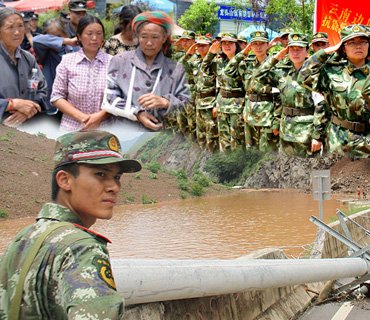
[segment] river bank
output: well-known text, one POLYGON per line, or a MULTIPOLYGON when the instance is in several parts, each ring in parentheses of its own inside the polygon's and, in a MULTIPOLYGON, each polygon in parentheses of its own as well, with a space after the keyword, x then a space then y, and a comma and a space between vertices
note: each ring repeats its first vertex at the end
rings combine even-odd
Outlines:
MULTIPOLYGON (((38 212, 42 204, 50 200, 50 186, 54 141, 47 138, 43 135, 32 135, 0 125, 0 145, 1 159, 0 178, 2 182, 0 186, 0 217, 17 218, 33 215, 38 212)), ((158 203, 168 201, 194 197, 191 192, 183 192, 180 187, 176 176, 160 170, 156 174, 145 168, 138 174, 125 174, 122 179, 122 189, 119 199, 119 205, 158 203)), ((332 188, 344 199, 356 199, 358 186, 369 188, 370 174, 370 159, 352 161, 348 159, 340 159, 331 169, 332 188)), ((232 189, 216 184, 212 184, 204 190, 204 197, 241 192, 241 190, 232 189)), ((294 175, 295 171, 289 171, 285 175, 294 175)), ((272 185, 267 187, 273 188, 276 186, 272 185)), ((298 185, 293 188, 299 189, 298 185)), ((258 187, 258 182, 254 185, 258 187)))

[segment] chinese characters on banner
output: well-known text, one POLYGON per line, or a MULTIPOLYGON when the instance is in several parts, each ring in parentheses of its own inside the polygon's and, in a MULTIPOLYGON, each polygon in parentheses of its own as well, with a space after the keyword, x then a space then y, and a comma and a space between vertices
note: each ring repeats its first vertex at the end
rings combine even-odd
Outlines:
POLYGON ((315 28, 314 32, 328 32, 331 45, 340 42, 340 31, 345 26, 353 24, 359 24, 370 25, 370 7, 366 1, 346 0, 316 0, 315 28))
POLYGON ((268 19, 267 18, 267 17, 263 10, 256 12, 255 12, 250 8, 237 8, 233 6, 219 5, 220 8, 218 12, 218 18, 221 20, 231 20, 233 19, 254 22, 262 22, 268 19))

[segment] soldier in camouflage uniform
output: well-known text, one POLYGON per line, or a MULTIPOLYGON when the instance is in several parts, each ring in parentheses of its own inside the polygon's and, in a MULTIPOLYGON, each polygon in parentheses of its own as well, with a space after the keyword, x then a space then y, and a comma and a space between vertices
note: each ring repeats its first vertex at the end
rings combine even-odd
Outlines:
POLYGON ((330 44, 329 43, 328 34, 324 32, 318 32, 314 34, 310 44, 311 50, 312 48, 313 53, 315 53, 321 49, 325 49, 325 48, 329 47, 330 44))
POLYGON ((243 122, 241 113, 244 103, 244 99, 245 93, 242 86, 241 77, 232 79, 224 77, 224 70, 229 62, 240 50, 237 41, 237 36, 232 33, 224 33, 220 41, 213 43, 207 55, 203 61, 201 69, 207 76, 216 75, 216 84, 219 89, 217 95, 216 102, 218 131, 219 137, 219 147, 222 152, 235 149, 239 146, 244 147, 244 137, 243 122), (221 47, 221 53, 218 53, 221 47))
MULTIPOLYGON (((305 157, 312 155, 311 146, 313 127, 313 116, 316 104, 324 105, 325 103, 322 95, 315 95, 308 90, 302 87, 297 81, 299 70, 302 66, 307 56, 308 45, 308 40, 305 35, 297 33, 290 33, 288 47, 283 49, 270 60, 266 61, 254 74, 256 81, 260 83, 267 83, 278 88, 280 92, 281 100, 281 106, 275 110, 273 129, 274 135, 279 132, 280 140, 280 150, 289 155, 305 157), (289 60, 284 59, 288 53, 289 60)), ((252 81, 252 86, 254 85, 254 81, 252 81)))
POLYGON ((196 102, 196 133, 197 141, 201 148, 212 152, 218 149, 218 132, 216 120, 212 112, 216 102, 216 78, 212 75, 207 75, 201 72, 200 68, 202 62, 209 50, 212 41, 211 37, 205 36, 200 36, 196 38, 197 50, 197 54, 192 59, 192 63, 195 81, 196 97, 195 104, 196 102))
POLYGON ((189 30, 185 30, 182 35, 178 38, 175 45, 176 49, 176 52, 172 55, 172 59, 178 62, 182 59, 188 49, 195 43, 195 34, 194 32, 189 30))
MULTIPOLYGON (((253 73, 268 57, 267 53, 268 47, 268 34, 264 31, 251 32, 251 42, 245 49, 234 57, 225 69, 224 73, 225 77, 231 80, 241 77, 246 94, 245 103, 243 110, 245 141, 246 148, 254 146, 262 151, 272 151, 277 149, 278 137, 273 135, 272 130, 273 118, 275 105, 280 99, 274 99, 274 94, 278 96, 278 90, 273 88, 270 84, 254 82, 253 86, 251 83, 253 73), (251 49, 255 55, 249 55, 251 49)), ((235 88, 240 85, 236 82, 234 82, 235 88)))
POLYGON ((34 224, 22 230, 8 247, 0 262, 0 319, 16 320, 21 319, 123 319, 124 302, 122 297, 117 292, 111 269, 107 245, 108 239, 88 229, 98 219, 110 219, 120 187, 120 177, 123 172, 134 172, 140 170, 141 166, 137 161, 124 159, 119 142, 115 136, 107 132, 99 131, 69 133, 58 138, 54 157, 55 165, 52 177, 52 202, 44 204, 34 224))
POLYGON ((190 102, 186 104, 184 108, 176 114, 177 121, 177 125, 179 129, 185 136, 189 136, 195 138, 195 120, 193 125, 192 119, 196 118, 191 114, 194 114, 194 81, 193 77, 192 72, 189 68, 186 63, 186 54, 190 47, 195 44, 195 32, 186 29, 176 43, 177 47, 182 48, 173 55, 172 59, 184 65, 188 81, 191 91, 193 98, 190 102), (189 116, 190 127, 189 128, 188 121, 188 114, 189 116))
POLYGON ((289 39, 288 41, 289 34, 294 33, 294 31, 293 29, 289 27, 286 27, 281 29, 279 35, 272 39, 269 44, 269 48, 279 45, 283 48, 287 48, 289 39))
POLYGON ((244 50, 248 43, 248 41, 247 37, 242 35, 238 35, 237 40, 238 38, 238 45, 239 43, 240 50, 244 50))
POLYGON ((369 72, 370 68, 369 55, 369 33, 364 25, 350 25, 341 30, 341 41, 337 44, 319 51, 307 60, 300 73, 303 85, 312 90, 323 94, 328 104, 329 112, 324 109, 318 109, 315 113, 315 122, 316 120, 314 139, 312 143, 313 150, 319 149, 326 140, 329 147, 329 152, 333 152, 348 155, 353 158, 370 157, 370 111, 369 106, 365 99, 369 92, 369 72), (342 58, 333 60, 333 55, 342 58))

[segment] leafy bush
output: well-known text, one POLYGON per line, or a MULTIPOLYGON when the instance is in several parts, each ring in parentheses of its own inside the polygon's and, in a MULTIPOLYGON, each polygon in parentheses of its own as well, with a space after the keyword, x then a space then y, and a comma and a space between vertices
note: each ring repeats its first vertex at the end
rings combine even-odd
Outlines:
POLYGON ((146 165, 147 169, 153 173, 158 173, 161 168, 160 164, 157 162, 152 162, 146 165))
POLYGON ((178 179, 180 179, 187 180, 188 178, 185 170, 183 169, 181 169, 177 171, 176 175, 178 179))
POLYGON ((191 185, 191 193, 195 196, 202 196, 204 194, 204 190, 203 186, 196 182, 191 185))
POLYGON ((188 180, 182 179, 177 179, 178 184, 180 189, 184 191, 188 191, 189 187, 189 183, 188 180))
POLYGON ((151 198, 148 196, 144 194, 143 194, 141 198, 142 198, 142 204, 153 204, 157 202, 156 200, 151 198))
POLYGON ((6 211, 0 208, 0 218, 6 218, 8 215, 6 211))
POLYGON ((241 181, 244 177, 254 170, 258 165, 259 161, 263 158, 264 154, 257 150, 252 148, 245 150, 239 149, 226 153, 216 153, 206 162, 205 167, 205 171, 210 173, 213 176, 217 178, 220 183, 226 183, 237 182, 241 181))
POLYGON ((125 202, 128 203, 133 203, 135 200, 134 196, 129 194, 126 194, 126 198, 125 202))
POLYGON ((150 172, 148 177, 151 179, 157 179, 157 174, 152 172, 150 172))
POLYGON ((188 197, 188 193, 184 191, 181 191, 180 194, 181 199, 187 199, 188 197))
POLYGON ((200 184, 200 185, 204 187, 208 187, 210 184, 210 182, 208 178, 203 174, 200 172, 198 172, 193 175, 192 179, 200 184))

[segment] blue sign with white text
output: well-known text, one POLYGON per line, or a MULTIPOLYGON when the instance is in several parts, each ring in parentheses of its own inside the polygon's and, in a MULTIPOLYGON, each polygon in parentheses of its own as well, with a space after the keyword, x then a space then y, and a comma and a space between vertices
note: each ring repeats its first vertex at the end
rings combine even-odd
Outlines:
POLYGON ((246 21, 257 22, 262 22, 267 20, 267 16, 264 12, 263 10, 257 11, 259 12, 255 12, 250 8, 236 8, 235 6, 231 6, 219 5, 220 8, 218 12, 218 18, 222 20, 233 20, 233 19, 246 21))

